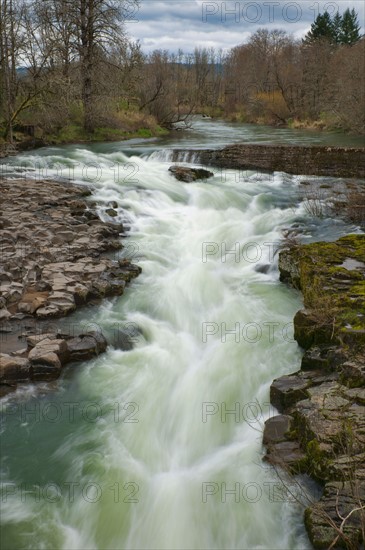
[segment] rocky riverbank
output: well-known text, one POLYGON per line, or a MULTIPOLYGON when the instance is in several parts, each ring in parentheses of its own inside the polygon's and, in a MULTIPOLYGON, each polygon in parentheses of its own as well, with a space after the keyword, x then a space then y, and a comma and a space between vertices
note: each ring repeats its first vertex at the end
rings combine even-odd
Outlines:
POLYGON ((302 291, 305 308, 296 314, 294 322, 296 340, 305 351, 300 371, 273 381, 270 393, 271 402, 281 414, 266 422, 264 436, 268 461, 293 473, 307 474, 323 485, 323 495, 318 502, 314 502, 305 510, 305 524, 311 541, 315 548, 360 548, 364 541, 365 519, 365 235, 348 235, 333 243, 317 243, 306 245, 295 245, 280 253, 279 266, 282 281, 291 284, 302 291))
POLYGON ((324 146, 301 146, 262 144, 237 144, 228 146, 218 150, 174 150, 172 161, 177 162, 183 159, 188 162, 193 159, 205 165, 229 169, 250 170, 257 170, 270 172, 279 171, 297 175, 303 174, 321 176, 360 178, 365 178, 365 148, 336 147, 324 146))
POLYGON ((58 327, 55 320, 66 316, 87 303, 98 303, 103 297, 123 294, 126 284, 140 273, 140 268, 123 259, 113 258, 113 253, 123 248, 121 237, 126 236, 123 224, 113 221, 118 214, 118 203, 113 203, 105 207, 105 215, 109 221, 104 223, 96 212, 96 204, 92 202, 91 191, 83 186, 49 181, 23 180, 0 180, 0 190, 2 199, 0 218, 0 327, 1 348, 0 361, 0 396, 15 389, 18 383, 55 379, 59 376, 62 368, 66 363, 87 359, 106 350, 107 343, 100 331, 77 334, 66 333, 58 327))

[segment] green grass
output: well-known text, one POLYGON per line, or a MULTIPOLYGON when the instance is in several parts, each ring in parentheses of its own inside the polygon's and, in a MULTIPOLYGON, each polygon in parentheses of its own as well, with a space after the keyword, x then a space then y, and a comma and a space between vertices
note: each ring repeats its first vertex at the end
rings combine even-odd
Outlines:
POLYGON ((135 131, 129 131, 104 127, 96 128, 93 133, 86 132, 81 125, 75 124, 68 124, 62 128, 59 132, 44 136, 46 141, 53 144, 58 144, 78 142, 91 142, 114 141, 120 141, 133 138, 148 138, 156 136, 160 136, 168 134, 168 131, 158 126, 152 129, 146 128, 140 128, 135 131))

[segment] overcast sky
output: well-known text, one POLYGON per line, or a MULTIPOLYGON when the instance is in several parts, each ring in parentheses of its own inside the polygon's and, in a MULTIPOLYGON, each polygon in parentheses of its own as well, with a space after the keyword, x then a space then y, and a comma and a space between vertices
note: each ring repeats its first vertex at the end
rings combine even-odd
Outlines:
POLYGON ((172 0, 142 0, 138 9, 131 8, 127 25, 128 34, 133 38, 141 41, 143 51, 148 52, 158 48, 176 52, 180 48, 187 52, 192 52, 195 46, 201 46, 228 49, 246 41, 250 34, 262 26, 269 29, 282 28, 298 38, 303 37, 318 14, 326 10, 333 14, 338 10, 342 13, 347 7, 356 9, 364 33, 364 19, 365 13, 363 0, 346 0, 326 1, 304 0, 289 1, 269 0, 252 1, 248 0, 232 1, 172 0))

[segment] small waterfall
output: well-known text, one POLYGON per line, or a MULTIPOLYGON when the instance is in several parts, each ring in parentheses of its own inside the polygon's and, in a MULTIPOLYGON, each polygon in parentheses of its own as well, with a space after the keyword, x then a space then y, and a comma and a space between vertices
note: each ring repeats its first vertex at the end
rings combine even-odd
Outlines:
POLYGON ((193 150, 185 150, 167 149, 156 151, 149 154, 142 155, 143 160, 163 162, 178 163, 199 164, 200 154, 193 150))

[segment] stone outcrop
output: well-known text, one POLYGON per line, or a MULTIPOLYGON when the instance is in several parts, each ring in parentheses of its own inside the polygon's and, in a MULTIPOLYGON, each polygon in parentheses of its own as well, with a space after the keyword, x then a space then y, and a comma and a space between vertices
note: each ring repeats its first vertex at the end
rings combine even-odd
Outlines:
POLYGON ((279 259, 281 279, 302 290, 305 308, 294 317, 295 338, 305 351, 302 359, 301 370, 291 375, 281 377, 272 383, 270 393, 271 402, 281 414, 266 423, 264 437, 267 452, 266 459, 273 464, 282 466, 294 473, 306 473, 323 485, 323 494, 320 500, 308 507, 305 513, 305 522, 310 539, 315 548, 327 548, 335 541, 334 548, 360 548, 363 537, 365 521, 365 296, 365 235, 349 235, 333 243, 316 243, 302 246, 298 245, 281 252, 279 259))
POLYGON ((174 150, 172 162, 178 162, 182 157, 185 161, 189 161, 189 152, 193 161, 209 166, 215 166, 230 169, 268 171, 266 172, 280 171, 296 175, 301 174, 323 176, 365 178, 365 148, 338 147, 326 146, 302 146, 262 144, 233 144, 218 150, 174 150))
POLYGON ((198 168, 192 168, 180 166, 171 166, 168 171, 171 172, 177 180, 182 182, 189 183, 199 180, 203 180, 214 176, 214 173, 204 169, 198 168))
POLYGON ((16 388, 17 383, 48 381, 58 378, 61 372, 62 367, 69 363, 87 360, 99 355, 107 349, 107 341, 101 332, 92 331, 75 337, 63 334, 41 334, 27 338, 27 348, 20 351, 7 354, 0 354, 0 397, 16 388))
POLYGON ((123 294, 126 284, 141 273, 140 267, 110 254, 123 248, 122 238, 125 234, 117 203, 105 205, 106 224, 100 219, 89 197, 90 191, 84 187, 47 181, 23 180, 0 180, 0 190, 2 199, 0 217, 0 337, 2 341, 2 351, 0 385, 6 386, 17 381, 52 379, 59 375, 61 367, 67 362, 87 359, 104 350, 104 337, 90 334, 73 335, 63 339, 53 337, 44 340, 24 355, 16 355, 18 346, 14 346, 15 339, 22 337, 23 326, 32 325, 35 336, 42 332, 41 325, 51 319, 64 317, 89 302, 95 303, 106 296, 115 296, 123 294))

